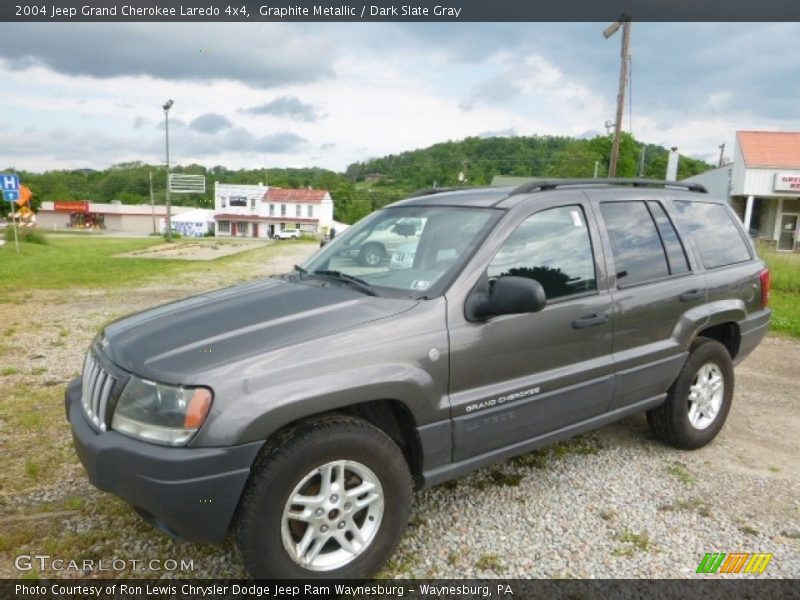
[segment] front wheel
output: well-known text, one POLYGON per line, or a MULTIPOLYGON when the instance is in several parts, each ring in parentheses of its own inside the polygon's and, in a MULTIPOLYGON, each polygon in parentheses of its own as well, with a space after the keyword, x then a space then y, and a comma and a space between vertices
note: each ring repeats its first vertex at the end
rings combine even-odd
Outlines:
POLYGON ((362 420, 345 416, 330 416, 303 423, 276 442, 258 461, 242 500, 236 526, 236 539, 245 567, 253 578, 366 578, 372 576, 391 555, 407 524, 411 499, 411 477, 403 454, 394 442, 380 430, 362 420))
POLYGON ((693 344, 688 359, 669 391, 665 403, 647 413, 648 423, 652 432, 663 441, 680 449, 696 449, 712 441, 723 427, 731 406, 734 386, 734 373, 731 358, 725 346, 714 340, 702 338, 693 344))
POLYGON ((383 247, 378 244, 372 243, 367 245, 360 251, 359 258, 362 265, 370 267, 376 267, 380 265, 385 258, 386 254, 383 247))

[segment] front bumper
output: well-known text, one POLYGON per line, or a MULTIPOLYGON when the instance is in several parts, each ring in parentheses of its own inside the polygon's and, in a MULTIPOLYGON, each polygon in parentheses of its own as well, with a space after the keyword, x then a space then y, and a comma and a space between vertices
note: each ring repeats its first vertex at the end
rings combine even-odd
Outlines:
POLYGON ((88 425, 81 404, 81 381, 79 377, 67 387, 65 395, 67 417, 71 425, 75 449, 92 483, 100 489, 115 494, 130 504, 151 523, 173 536, 189 541, 219 543, 225 538, 255 458, 264 442, 256 442, 240 446, 216 448, 176 448, 160 446, 136 440, 112 431, 98 433, 88 425))

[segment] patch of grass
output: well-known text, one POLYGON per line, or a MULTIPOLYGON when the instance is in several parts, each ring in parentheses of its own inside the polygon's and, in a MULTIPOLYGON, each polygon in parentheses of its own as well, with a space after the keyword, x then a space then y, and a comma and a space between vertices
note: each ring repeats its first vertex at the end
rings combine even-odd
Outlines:
POLYGON ((778 253, 774 251, 761 251, 760 255, 769 266, 772 288, 778 291, 800 294, 800 257, 793 254, 788 254, 778 253))
POLYGON ((28 460, 25 465, 25 471, 28 477, 32 479, 38 479, 41 472, 41 468, 39 464, 35 462, 28 460))
POLYGON ((769 471, 774 472, 779 472, 782 470, 778 467, 773 465, 770 465, 768 468, 769 471))
POLYGON ((73 449, 69 425, 64 417, 63 386, 50 387, 25 384, 11 385, 4 380, 0 380, 0 397, 2 401, 0 416, 5 423, 3 430, 5 441, 3 452, 3 467, 0 471, 0 489, 10 495, 21 494, 34 487, 50 484, 65 477, 77 464, 77 458, 73 449))
POLYGON ((459 481, 457 480, 451 480, 442 484, 443 488, 448 490, 451 491, 458 489, 459 485, 459 481))
POLYGON ((755 536, 759 535, 759 531, 753 527, 749 525, 743 525, 739 527, 739 531, 745 534, 746 535, 755 536))
POLYGON ((21 428, 27 431, 36 430, 40 428, 43 421, 43 414, 39 411, 34 412, 28 412, 21 414, 17 417, 17 422, 21 428))
POLYGON ((610 521, 615 518, 616 514, 614 510, 608 509, 602 509, 599 514, 600 518, 601 518, 606 521, 610 521))
POLYGON ((428 520, 423 517, 417 516, 413 516, 409 521, 408 525, 411 527, 416 528, 424 526, 428 524, 428 520))
POLYGON ((800 530, 789 531, 785 530, 781 531, 780 535, 787 538, 794 539, 800 539, 800 530))
POLYGON ((599 453, 601 449, 599 442, 594 438, 586 436, 579 436, 557 443, 552 448, 553 455, 560 458, 570 455, 595 455, 599 453))
POLYGON ((770 330, 790 335, 796 337, 800 337, 800 293, 785 292, 774 290, 770 293, 770 307, 773 311, 770 330))
POLYGON ((647 532, 636 533, 626 530, 616 538, 621 542, 626 545, 616 548, 611 552, 615 556, 623 556, 627 557, 631 556, 637 552, 647 552, 649 548, 649 536, 647 532))
POLYGON ((0 371, 0 375, 5 376, 9 376, 14 375, 19 373, 19 369, 12 367, 5 367, 1 370, 0 371))
POLYGON ((549 450, 546 448, 542 448, 510 459, 511 464, 519 467, 543 469, 547 468, 549 450))
POLYGON ((685 464, 678 461, 675 461, 667 466, 666 469, 667 473, 673 476, 684 484, 687 485, 694 485, 698 479, 690 472, 685 464))
POLYGON ((477 569, 485 571, 492 571, 498 574, 504 573, 505 568, 499 557, 495 553, 482 554, 475 565, 477 569))
MULTIPOLYGON (((22 244, 31 244, 46 245, 49 243, 47 237, 40 231, 36 229, 17 227, 16 239, 22 244)), ((14 227, 7 227, 5 233, 6 245, 13 245, 15 242, 15 238, 14 227)))
POLYGON ((45 373, 49 370, 48 369, 44 367, 37 367, 30 370, 30 374, 33 375, 40 375, 45 373))
POLYGON ((707 518, 711 517, 712 515, 711 509, 708 504, 699 498, 690 498, 692 499, 678 501, 674 504, 668 504, 659 506, 658 509, 662 511, 686 511, 695 512, 701 516, 707 518))
POLYGON ((149 276, 172 273, 181 269, 191 269, 192 262, 166 260, 160 261, 132 258, 116 258, 117 254, 148 247, 157 244, 158 240, 127 238, 102 238, 56 237, 47 245, 25 245, 18 256, 10 244, 0 247, 0 294, 17 292, 23 289, 61 289, 73 287, 104 288, 116 287, 128 283, 133 283, 149 276))
POLYGON ((496 469, 491 472, 489 477, 492 483, 497 486, 505 486, 514 487, 519 486, 524 476, 514 473, 507 473, 499 469, 496 469))

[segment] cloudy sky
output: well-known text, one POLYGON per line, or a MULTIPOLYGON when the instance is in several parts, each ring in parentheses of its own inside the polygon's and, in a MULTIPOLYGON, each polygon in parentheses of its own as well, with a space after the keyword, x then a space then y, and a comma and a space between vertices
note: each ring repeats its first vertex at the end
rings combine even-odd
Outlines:
MULTIPOLYGON (((0 24, 0 166, 23 169, 100 168, 126 161, 164 162, 163 104, 169 97, 176 102, 169 115, 172 163, 256 167, 319 166, 339 170, 352 162, 471 136, 543 134, 589 136, 604 132, 604 123, 614 118, 619 66, 620 34, 606 41, 601 34, 607 23, 418 24, 386 23, 319 24, 263 23, 213 24, 0 24)), ((632 24, 632 112, 626 107, 624 127, 642 141, 678 147, 685 154, 715 162, 723 141, 731 154, 736 129, 800 130, 800 23, 632 24)))

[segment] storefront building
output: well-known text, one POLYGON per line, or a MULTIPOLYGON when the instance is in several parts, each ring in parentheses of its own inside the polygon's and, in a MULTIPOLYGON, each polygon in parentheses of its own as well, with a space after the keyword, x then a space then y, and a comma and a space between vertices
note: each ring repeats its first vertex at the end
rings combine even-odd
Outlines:
POLYGON ((727 198, 752 236, 770 244, 780 251, 800 251, 800 132, 737 131, 733 162, 685 180, 704 184, 711 194, 727 198))
MULTIPOLYGON (((166 217, 166 207, 162 205, 127 205, 116 201, 111 203, 96 203, 88 201, 57 200, 50 202, 42 202, 37 215, 37 226, 42 229, 101 230, 145 235, 160 231, 160 222, 166 217)), ((191 207, 171 206, 171 214, 176 215, 195 209, 191 207)))
POLYGON ((328 191, 315 189, 288 189, 258 185, 221 184, 215 183, 215 216, 217 236, 264 238, 272 238, 278 230, 297 229, 312 236, 328 233, 333 223, 333 202, 328 191))

